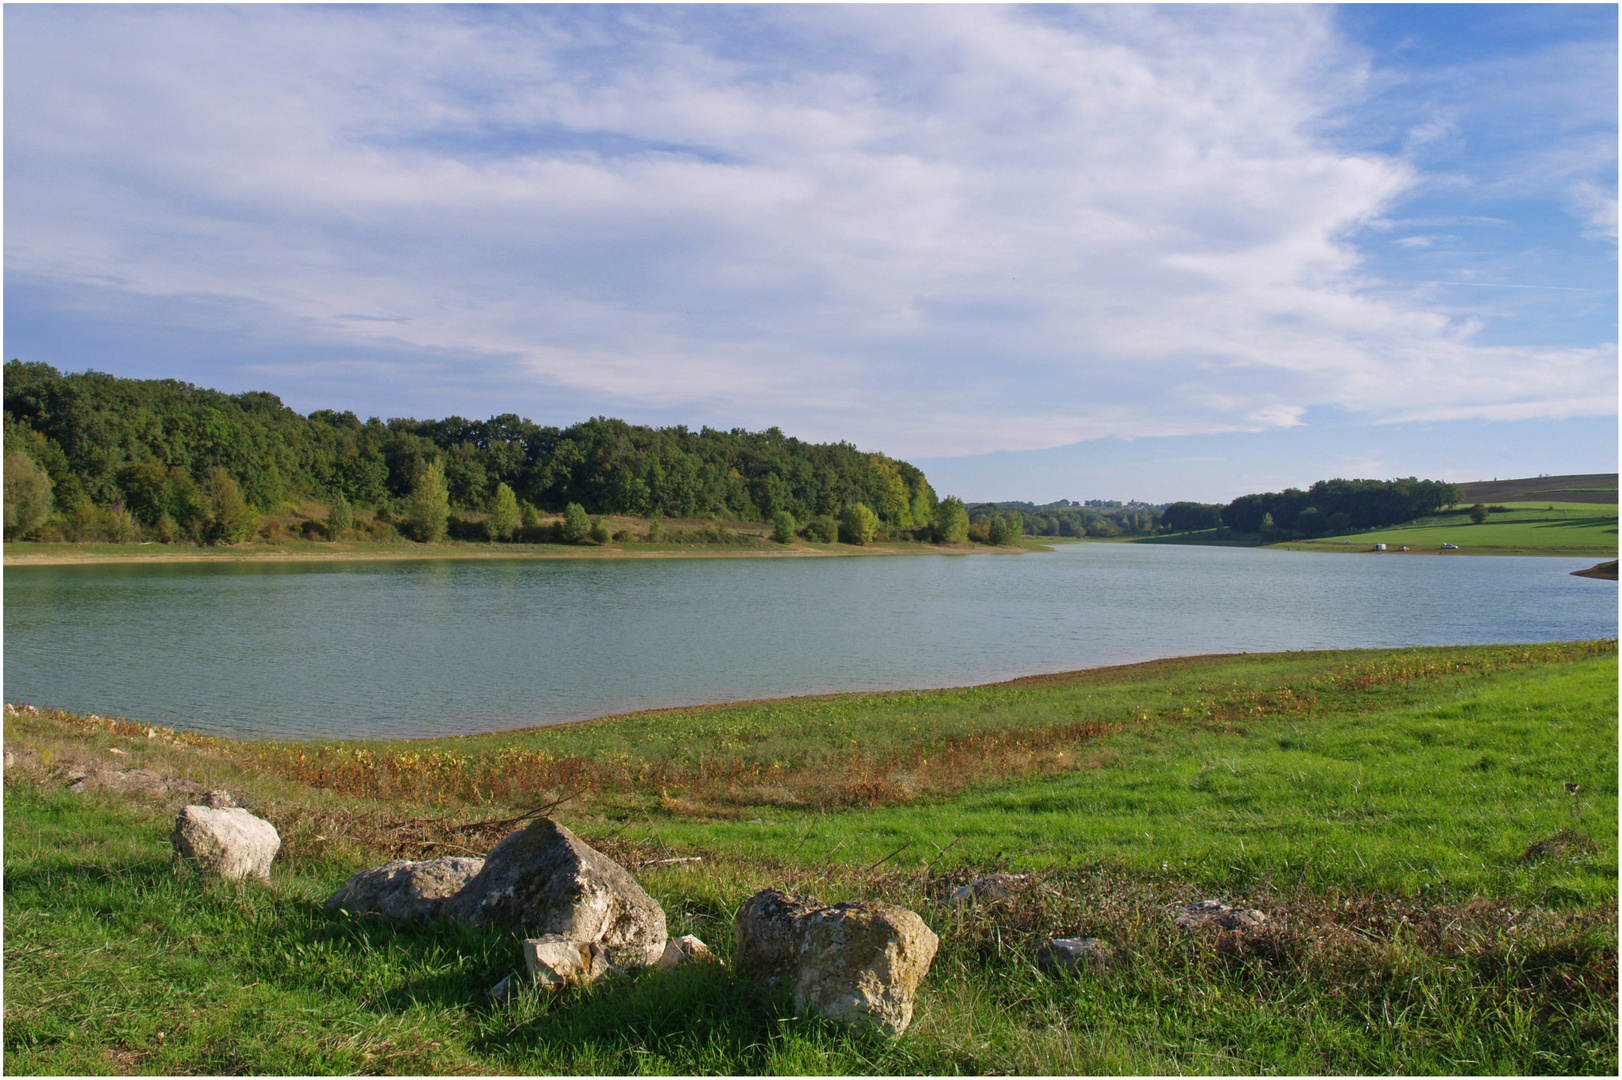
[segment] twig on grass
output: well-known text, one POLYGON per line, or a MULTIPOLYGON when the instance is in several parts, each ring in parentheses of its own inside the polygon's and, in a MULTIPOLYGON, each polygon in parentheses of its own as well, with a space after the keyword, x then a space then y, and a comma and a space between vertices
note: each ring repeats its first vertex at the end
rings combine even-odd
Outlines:
POLYGON ((860 872, 866 874, 870 873, 879 866, 913 845, 915 841, 910 840, 860 872))

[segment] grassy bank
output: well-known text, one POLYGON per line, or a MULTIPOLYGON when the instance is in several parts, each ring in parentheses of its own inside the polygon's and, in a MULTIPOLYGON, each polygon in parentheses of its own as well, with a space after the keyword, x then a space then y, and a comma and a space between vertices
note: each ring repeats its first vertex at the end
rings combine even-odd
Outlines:
POLYGON ((1240 534, 1218 529, 1139 539, 1130 542, 1271 548, 1332 553, 1369 553, 1376 543, 1387 544, 1387 554, 1398 553, 1403 545, 1412 549, 1405 554, 1596 557, 1615 556, 1618 550, 1618 507, 1592 503, 1538 502, 1534 503, 1504 503, 1481 524, 1470 522, 1467 509, 1462 508, 1386 529, 1273 542, 1258 534, 1240 534), (1443 549, 1442 544, 1456 545, 1456 549, 1443 549))
POLYGON ((344 744, 238 743, 65 714, 7 717, 5 1057, 7 1072, 1292 1072, 1614 1073, 1616 1057, 1617 709, 1615 641, 1545 645, 1189 658, 948 691, 836 695, 646 713, 560 727, 447 740, 344 744), (850 1036, 709 971, 633 980, 558 999, 527 992, 498 1007, 484 991, 521 963, 512 937, 443 926, 409 932, 325 912, 320 903, 352 870, 388 859, 486 850, 527 809, 562 798, 558 817, 623 862, 666 907, 673 933, 694 932, 729 955, 732 911, 768 883, 811 891, 826 899, 885 898, 917 908, 943 939, 912 1029, 895 1042, 850 1036), (270 887, 216 885, 171 867, 166 838, 174 809, 160 798, 65 790, 65 772, 90 765, 152 771, 243 792, 285 840, 270 887), (1164 906, 1213 894, 1271 912, 1267 932, 1245 939, 1186 938, 1171 927, 1164 906), (1075 981, 1038 974, 1031 951, 1046 936, 1081 933, 1114 940, 1125 961, 1075 981), (954 884, 993 868, 1033 872, 1039 885, 1010 905, 960 911, 933 902, 954 884))

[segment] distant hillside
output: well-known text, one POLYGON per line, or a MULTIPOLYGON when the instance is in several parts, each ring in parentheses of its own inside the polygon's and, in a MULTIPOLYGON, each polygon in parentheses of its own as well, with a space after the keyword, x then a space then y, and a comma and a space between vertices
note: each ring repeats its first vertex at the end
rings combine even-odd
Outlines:
POLYGON ((1614 505, 1618 503, 1618 473, 1550 476, 1473 482, 1460 484, 1465 503, 1483 503, 1546 500, 1552 502, 1570 502, 1614 505))

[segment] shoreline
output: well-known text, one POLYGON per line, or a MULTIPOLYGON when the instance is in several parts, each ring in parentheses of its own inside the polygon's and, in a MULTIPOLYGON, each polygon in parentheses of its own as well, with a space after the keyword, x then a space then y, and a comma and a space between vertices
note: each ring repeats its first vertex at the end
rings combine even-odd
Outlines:
POLYGON ((1051 549, 1041 544, 993 548, 975 544, 949 545, 893 544, 812 546, 804 544, 784 545, 780 550, 751 548, 740 550, 720 545, 673 545, 645 550, 628 549, 612 544, 599 547, 563 547, 532 545, 403 546, 353 547, 331 550, 261 546, 168 549, 149 553, 138 549, 160 545, 86 545, 114 550, 61 550, 76 547, 69 544, 37 545, 54 550, 18 552, 7 542, 2 563, 5 568, 67 565, 237 563, 319 563, 323 562, 617 559, 837 558, 924 555, 1020 554, 1051 549))

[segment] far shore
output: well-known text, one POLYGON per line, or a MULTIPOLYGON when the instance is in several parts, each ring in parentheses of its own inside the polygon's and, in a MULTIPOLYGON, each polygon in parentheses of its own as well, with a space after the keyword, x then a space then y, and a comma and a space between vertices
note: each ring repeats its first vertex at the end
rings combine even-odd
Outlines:
POLYGON ((1032 544, 994 548, 975 544, 876 543, 867 545, 832 544, 828 545, 797 544, 736 548, 725 545, 625 545, 580 546, 513 544, 332 544, 313 541, 282 544, 252 544, 205 547, 153 544, 55 544, 5 543, 3 565, 9 567, 138 563, 270 562, 274 563, 447 560, 812 558, 915 555, 924 554, 1012 554, 1051 549, 1032 544))

